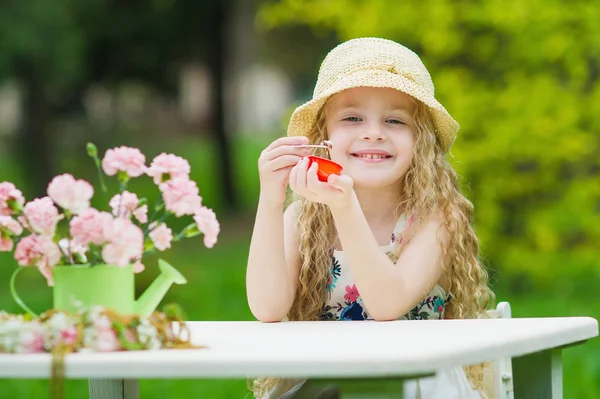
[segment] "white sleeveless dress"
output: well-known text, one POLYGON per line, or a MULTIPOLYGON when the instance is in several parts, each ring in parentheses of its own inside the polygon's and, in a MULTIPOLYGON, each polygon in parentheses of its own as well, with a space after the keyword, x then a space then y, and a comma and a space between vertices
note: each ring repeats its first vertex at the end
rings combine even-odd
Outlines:
MULTIPOLYGON (((353 280, 343 251, 332 250, 332 258, 331 273, 327 283, 328 297, 321 316, 323 321, 354 321, 373 320, 365 306, 353 280)), ((477 391, 473 390, 462 367, 454 367, 446 369, 438 370, 435 376, 409 380, 404 383, 404 399, 480 399, 481 395, 477 391)), ((426 297, 406 315, 402 316, 399 320, 412 320, 443 319, 446 306, 450 299, 442 287, 437 284, 426 297)), ((273 399, 277 398, 290 399, 299 396, 299 392, 306 380, 298 380, 290 390, 289 379, 286 384, 281 384, 273 389, 264 399, 273 399)), ((402 243, 402 233, 413 222, 412 218, 407 222, 403 214, 399 219, 395 227, 389 244, 380 248, 389 254, 394 246, 402 243)), ((416 342, 415 345, 427 345, 427 342, 416 342)))

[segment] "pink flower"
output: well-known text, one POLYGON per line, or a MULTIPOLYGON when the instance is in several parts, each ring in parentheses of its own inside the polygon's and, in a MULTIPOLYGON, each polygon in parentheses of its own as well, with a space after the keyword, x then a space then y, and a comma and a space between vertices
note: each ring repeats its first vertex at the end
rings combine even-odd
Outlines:
POLYGON ((159 189, 161 190, 166 209, 170 212, 174 213, 177 217, 184 215, 192 215, 201 207, 202 199, 198 194, 199 192, 198 188, 195 182, 184 177, 179 177, 160 184, 159 189))
POLYGON ((58 205, 74 214, 78 214, 90 207, 90 200, 94 194, 94 190, 91 184, 84 180, 76 180, 71 174, 64 174, 55 177, 50 183, 47 190, 49 197, 58 205))
POLYGON ((143 263, 139 260, 138 260, 134 263, 133 268, 134 273, 139 273, 145 270, 145 267, 143 263))
POLYGON ((23 230, 22 226, 16 221, 12 218, 10 216, 0 215, 0 230, 5 230, 7 233, 17 235, 17 236, 22 234, 23 230))
POLYGON ((120 344, 117 337, 115 331, 111 329, 112 330, 105 330, 99 331, 96 337, 96 350, 100 352, 109 352, 116 351, 120 349, 120 344))
POLYGON ((76 342, 78 338, 78 331, 76 327, 71 325, 72 326, 68 326, 60 332, 60 337, 63 343, 64 342, 66 345, 70 345, 76 342))
POLYGON ((87 245, 80 244, 77 240, 73 239, 69 240, 68 238, 61 238, 58 243, 59 247, 64 255, 68 257, 71 263, 83 263, 87 262, 87 258, 85 254, 89 249, 87 245))
POLYGON ((25 200, 20 190, 17 189, 12 183, 8 182, 2 182, 0 185, 0 215, 12 215, 14 212, 9 203, 9 202, 13 201, 20 206, 24 206, 25 200))
POLYGON ((36 265, 40 271, 46 278, 49 286, 53 286, 52 267, 58 264, 61 258, 61 253, 59 247, 48 237, 33 234, 23 238, 17 245, 14 256, 20 266, 32 266, 36 265))
POLYGON ((11 239, 0 236, 0 252, 8 252, 12 251, 14 242, 11 239))
MULTIPOLYGON (((115 195, 110 201, 109 204, 113 211, 113 215, 123 218, 130 218, 132 214, 136 215, 137 220, 146 218, 147 222, 147 206, 145 206, 145 213, 141 206, 138 210, 139 200, 136 194, 127 191, 123 191, 123 193, 115 195)), ((141 223, 146 223, 144 222, 140 220, 141 223)))
POLYGON ((191 169, 187 160, 178 156, 171 154, 162 153, 154 158, 150 166, 146 172, 147 175, 153 178, 155 184, 159 184, 170 179, 181 177, 188 177, 191 169), (165 177, 162 175, 168 175, 165 177))
POLYGON ((148 207, 147 205, 143 205, 135 210, 133 213, 134 217, 141 223, 147 223, 148 221, 147 212, 148 214, 148 207))
POLYGON ((344 299, 351 302, 356 302, 358 298, 360 295, 355 284, 353 286, 349 286, 349 285, 345 287, 346 293, 344 296, 344 299))
POLYGON ((162 223, 156 227, 156 221, 150 225, 151 232, 150 230, 149 236, 154 244, 154 245, 159 251, 163 251, 171 247, 171 242, 173 238, 172 230, 166 226, 166 224, 162 223))
POLYGON ((207 248, 212 248, 216 244, 217 240, 220 230, 220 225, 218 221, 214 212, 210 209, 206 207, 202 206, 200 208, 193 217, 194 220, 197 225, 199 230, 204 234, 204 243, 207 248))
POLYGON ((107 151, 102 161, 102 168, 107 175, 112 176, 121 171, 125 172, 130 177, 137 177, 145 173, 146 167, 145 165, 146 159, 139 149, 122 146, 107 151))
POLYGON ((33 200, 25 205, 24 210, 24 216, 19 217, 19 220, 23 226, 35 233, 52 237, 54 236, 58 222, 65 216, 60 214, 50 197, 44 197, 42 198, 33 200))
POLYGON ((40 353, 45 351, 44 347, 45 341, 45 336, 42 327, 38 322, 34 322, 34 324, 29 326, 31 328, 26 328, 19 333, 20 347, 20 352, 25 353, 40 353))
POLYGON ((93 327, 95 334, 95 339, 94 346, 96 350, 101 352, 114 351, 118 350, 120 346, 116 333, 112 326, 112 322, 105 315, 101 315, 95 319, 93 323, 93 327))
POLYGON ((105 232, 107 238, 109 238, 109 243, 105 245, 102 251, 102 258, 106 263, 122 267, 126 266, 136 259, 140 259, 143 252, 144 239, 143 232, 140 228, 134 225, 130 220, 117 218, 112 223, 105 232))
POLYGON ((101 212, 93 208, 89 208, 72 219, 69 226, 70 228, 70 234, 76 241, 82 245, 88 245, 90 242, 96 245, 100 245, 107 241, 105 230, 111 226, 113 221, 112 215, 107 212, 101 212))
POLYGON ((13 247, 13 242, 11 238, 12 235, 20 235, 23 230, 22 226, 16 221, 12 217, 4 215, 0 215, 0 252, 7 252, 12 251, 13 247))

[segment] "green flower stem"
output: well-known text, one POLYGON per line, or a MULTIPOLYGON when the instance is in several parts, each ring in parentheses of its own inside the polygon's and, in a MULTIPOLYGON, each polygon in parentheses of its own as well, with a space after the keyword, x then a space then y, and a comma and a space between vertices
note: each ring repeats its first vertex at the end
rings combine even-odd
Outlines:
MULTIPOLYGON (((197 227, 196 223, 192 223, 187 226, 173 238, 172 242, 176 242, 180 241, 185 238, 191 238, 201 234, 197 227)), ((148 250, 144 250, 143 255, 142 253, 142 258, 155 254, 158 250, 152 245, 148 250)))
POLYGON ((129 175, 125 172, 120 170, 117 174, 118 182, 119 180, 120 186, 119 193, 123 193, 126 189, 129 181, 130 179, 129 175))
POLYGON ((151 216, 148 221, 148 225, 150 225, 154 220, 158 212, 163 209, 165 204, 164 203, 162 194, 156 202, 154 206, 153 212, 151 216))
POLYGON ((17 267, 13 273, 10 280, 10 288, 11 294, 16 303, 24 310, 29 313, 32 317, 36 318, 39 316, 29 308, 22 300, 19 296, 16 291, 15 283, 17 274, 24 268, 21 266, 17 266, 17 267))
POLYGON ((100 161, 97 155, 97 150, 96 146, 92 143, 87 143, 87 150, 88 154, 94 161, 96 166, 101 188, 104 194, 106 200, 108 203, 109 197, 107 187, 105 183, 101 167, 100 161))

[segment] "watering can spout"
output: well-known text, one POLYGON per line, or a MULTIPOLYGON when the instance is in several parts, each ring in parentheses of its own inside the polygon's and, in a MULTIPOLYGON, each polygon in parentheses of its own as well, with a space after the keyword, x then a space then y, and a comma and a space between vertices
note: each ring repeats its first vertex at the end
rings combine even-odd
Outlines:
POLYGON ((183 275, 167 262, 159 258, 159 266, 160 274, 139 298, 135 301, 135 313, 142 316, 149 316, 157 307, 168 291, 172 284, 186 284, 187 280, 183 275))

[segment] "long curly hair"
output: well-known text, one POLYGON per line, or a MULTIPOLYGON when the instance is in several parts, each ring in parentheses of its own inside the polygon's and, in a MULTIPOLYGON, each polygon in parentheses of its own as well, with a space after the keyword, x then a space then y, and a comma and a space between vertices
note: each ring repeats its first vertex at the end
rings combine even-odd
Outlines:
MULTIPOLYGON (((408 171, 399 182, 402 188, 395 208, 397 213, 414 216, 415 221, 410 230, 410 237, 403 237, 402 244, 396 245, 388 255, 393 261, 397 260, 419 228, 419 221, 435 212, 443 216, 444 226, 449 233, 449 244, 442 249, 447 261, 443 266, 449 281, 448 293, 451 297, 445 311, 445 318, 466 319, 487 317, 486 308, 494 302, 494 295, 488 285, 488 274, 479 258, 479 241, 472 226, 473 214, 473 204, 460 193, 457 174, 447 160, 436 139, 433 120, 428 107, 414 98, 413 128, 415 137, 414 152, 408 171)), ((300 271, 295 299, 287 317, 291 321, 319 320, 327 295, 326 284, 330 273, 332 249, 336 236, 333 217, 326 205, 309 201, 302 197, 291 194, 289 200, 298 202, 298 227, 300 235, 299 254, 300 271)), ((326 105, 321 108, 314 127, 307 135, 311 143, 319 143, 327 138, 326 125, 326 105)), ((280 385, 291 387, 295 381, 269 378, 255 380, 252 389, 259 398, 274 387, 279 380, 280 385)), ((485 364, 464 367, 473 389, 483 389, 485 364)), ((324 151, 320 156, 329 157, 324 151)))

